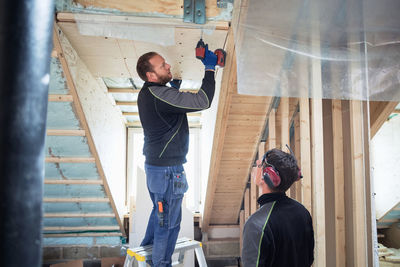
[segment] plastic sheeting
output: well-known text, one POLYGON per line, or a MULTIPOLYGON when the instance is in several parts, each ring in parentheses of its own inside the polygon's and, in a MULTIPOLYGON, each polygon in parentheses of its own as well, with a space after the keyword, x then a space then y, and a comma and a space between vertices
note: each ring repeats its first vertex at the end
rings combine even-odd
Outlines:
POLYGON ((400 101, 400 0, 390 0, 375 1, 371 0, 332 0, 328 1, 308 0, 297 0, 283 1, 277 0, 263 1, 249 0, 247 4, 242 4, 238 25, 235 29, 235 41, 237 50, 238 80, 238 92, 244 94, 285 97, 303 97, 339 99, 400 101))

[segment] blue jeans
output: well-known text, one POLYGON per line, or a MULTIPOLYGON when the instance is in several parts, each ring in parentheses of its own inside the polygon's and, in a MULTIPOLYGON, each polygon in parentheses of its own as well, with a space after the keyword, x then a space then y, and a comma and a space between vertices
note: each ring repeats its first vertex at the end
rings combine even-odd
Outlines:
POLYGON ((153 205, 152 211, 150 215, 144 239, 140 246, 153 245, 152 260, 153 267, 167 267, 171 266, 171 257, 173 253, 180 228, 181 216, 181 206, 183 197, 188 188, 185 172, 182 165, 174 166, 156 166, 145 164, 145 169, 147 180, 147 185, 153 205))

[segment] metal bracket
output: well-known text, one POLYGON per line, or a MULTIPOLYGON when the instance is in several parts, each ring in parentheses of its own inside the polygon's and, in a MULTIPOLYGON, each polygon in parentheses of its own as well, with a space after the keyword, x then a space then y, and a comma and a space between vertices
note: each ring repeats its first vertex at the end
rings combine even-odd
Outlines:
POLYGON ((184 12, 183 19, 184 17, 184 22, 190 22, 198 24, 205 24, 206 20, 205 7, 205 0, 184 0, 184 12))
POLYGON ((227 4, 229 3, 233 3, 235 1, 233 0, 217 0, 217 7, 220 8, 227 8, 227 4))

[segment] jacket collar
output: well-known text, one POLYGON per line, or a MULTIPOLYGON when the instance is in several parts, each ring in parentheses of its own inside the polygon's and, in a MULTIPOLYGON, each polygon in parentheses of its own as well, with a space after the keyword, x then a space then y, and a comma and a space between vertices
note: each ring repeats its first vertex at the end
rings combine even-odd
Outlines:
POLYGON ((143 88, 146 88, 152 86, 165 86, 167 85, 163 85, 159 83, 151 82, 146 81, 143 85, 142 89, 143 88))
POLYGON ((269 202, 270 202, 283 199, 287 197, 285 193, 286 192, 272 192, 274 193, 270 193, 264 194, 257 199, 259 200, 257 200, 260 205, 261 206, 269 202))

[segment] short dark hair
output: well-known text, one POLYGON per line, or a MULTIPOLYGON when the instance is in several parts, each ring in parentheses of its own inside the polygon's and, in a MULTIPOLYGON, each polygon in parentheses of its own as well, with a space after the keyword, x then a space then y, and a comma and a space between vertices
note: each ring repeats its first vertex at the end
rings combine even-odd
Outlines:
POLYGON ((283 192, 287 191, 295 181, 299 179, 299 169, 296 158, 292 155, 276 148, 271 150, 267 151, 264 157, 266 161, 270 164, 274 166, 274 168, 278 171, 281 178, 281 183, 275 188, 272 190, 283 192))
POLYGON ((136 69, 139 76, 143 81, 147 81, 147 77, 146 74, 147 72, 151 72, 153 71, 153 67, 151 63, 149 61, 151 58, 159 54, 155 52, 148 52, 139 57, 139 60, 138 58, 136 69))

